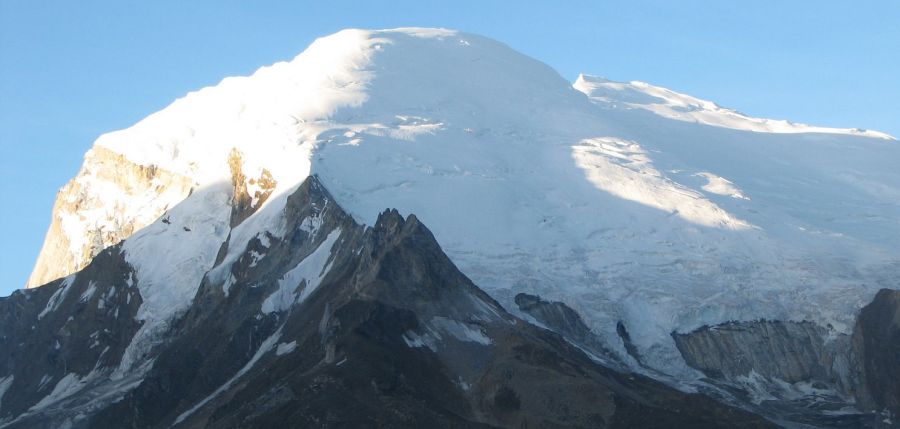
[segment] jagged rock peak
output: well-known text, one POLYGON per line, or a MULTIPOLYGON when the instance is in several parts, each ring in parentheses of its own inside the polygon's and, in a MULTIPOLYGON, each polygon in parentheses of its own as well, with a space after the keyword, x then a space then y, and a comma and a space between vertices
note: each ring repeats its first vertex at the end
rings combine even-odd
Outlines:
MULTIPOLYGON (((168 287, 197 291, 190 307, 168 319, 135 320, 153 291, 141 287, 140 270, 124 260, 135 241, 147 240, 141 234, 101 253, 87 268, 67 279, 0 300, 0 321, 0 345, 31 344, 0 358, 0 387, 14 400, 0 402, 0 424, 10 428, 53 427, 268 427, 287 424, 311 427, 338 427, 372 423, 395 427, 513 427, 550 425, 556 427, 627 427, 647 424, 766 427, 766 421, 738 410, 683 393, 639 376, 611 373, 557 335, 517 320, 459 271, 441 249, 428 229, 412 214, 404 219, 396 209, 383 211, 373 228, 356 223, 338 206, 318 179, 311 176, 286 197, 284 208, 275 212, 284 228, 256 236, 241 247, 240 232, 272 213, 263 207, 233 229, 231 253, 203 277, 169 278, 178 282, 198 281, 198 286, 173 284, 168 287), (116 365, 139 342, 147 365, 122 377, 115 374, 116 365), (163 337, 147 343, 140 331, 156 322, 164 322, 163 337), (229 286, 224 294, 215 269, 224 269, 229 286), (76 340, 101 333, 94 344, 76 340), (569 405, 562 408, 550 397, 569 405)), ((177 226, 182 219, 176 206, 169 223, 155 222, 151 236, 185 232, 177 226)), ((183 245, 175 240, 167 242, 169 252, 183 245)), ((189 198, 204 198, 201 191, 189 198)))

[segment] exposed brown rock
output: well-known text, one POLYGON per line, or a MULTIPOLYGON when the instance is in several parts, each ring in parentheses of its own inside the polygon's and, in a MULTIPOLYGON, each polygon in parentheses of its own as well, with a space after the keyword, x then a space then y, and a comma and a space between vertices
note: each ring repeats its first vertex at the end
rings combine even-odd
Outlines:
POLYGON ((229 154, 228 163, 231 174, 231 179, 233 188, 232 207, 230 222, 231 227, 235 227, 249 217, 259 209, 271 195, 277 184, 269 171, 263 168, 258 178, 248 178, 243 170, 243 162, 241 152, 233 148, 229 154), (258 187, 251 196, 249 190, 250 186, 258 187))
POLYGON ((58 192, 53 208, 51 222, 42 247, 26 287, 36 287, 84 268, 100 251, 119 242, 150 223, 164 213, 170 206, 164 201, 147 207, 138 215, 118 207, 109 207, 109 201, 85 181, 99 181, 111 184, 127 195, 137 195, 147 192, 160 194, 164 190, 176 203, 191 193, 193 181, 187 177, 151 165, 147 166, 134 163, 119 154, 101 146, 95 146, 85 156, 80 172, 58 192), (84 230, 76 232, 82 237, 82 245, 74 249, 64 228, 63 219, 71 218, 84 220, 82 213, 87 211, 104 209, 104 224, 87 226, 84 230))

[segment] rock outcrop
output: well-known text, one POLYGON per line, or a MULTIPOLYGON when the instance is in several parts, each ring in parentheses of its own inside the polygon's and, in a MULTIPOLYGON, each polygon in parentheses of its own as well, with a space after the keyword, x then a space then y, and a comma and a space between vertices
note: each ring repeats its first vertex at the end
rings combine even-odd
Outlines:
MULTIPOLYGON (((597 358, 603 359, 606 364, 616 369, 623 370, 627 367, 616 354, 607 348, 585 323, 577 312, 564 303, 556 301, 546 301, 539 296, 522 293, 515 295, 514 301, 520 311, 532 317, 540 324, 558 333, 574 344, 590 352, 597 358)), ((633 357, 640 361, 636 353, 633 357)), ((630 341, 626 346, 631 345, 630 341)))
POLYGON ((825 427, 894 427, 900 423, 896 417, 900 414, 900 292, 883 288, 868 305, 861 309, 852 335, 840 334, 810 322, 766 321, 733 322, 715 326, 706 326, 689 333, 672 333, 678 348, 688 365, 701 371, 717 385, 731 391, 736 389, 760 406, 759 411, 768 415, 779 415, 789 420, 825 427), (870 414, 849 413, 845 410, 851 407, 870 414), (808 412, 819 409, 831 409, 831 414, 808 412))
POLYGON ((32 414, 36 410, 44 408, 62 410, 88 404, 95 398, 90 395, 71 396, 78 391, 90 391, 97 386, 112 386, 131 381, 124 378, 114 381, 110 377, 120 362, 130 341, 141 325, 134 318, 143 299, 135 286, 136 280, 133 269, 123 258, 119 246, 112 246, 102 251, 81 271, 37 288, 18 290, 8 297, 0 299, 0 379, 10 380, 0 399, 0 428, 7 421, 32 414))
POLYGON ((260 170, 258 177, 248 177, 244 171, 243 158, 241 152, 234 148, 229 154, 228 163, 231 174, 231 180, 233 188, 232 209, 230 220, 231 227, 235 227, 258 210, 266 201, 270 197, 276 186, 277 182, 265 167, 260 170))
POLYGON ((96 144, 85 156, 84 162, 76 177, 69 181, 57 194, 48 231, 34 268, 25 287, 36 287, 68 275, 83 268, 104 249, 119 242, 160 217, 167 209, 181 201, 191 192, 194 182, 187 177, 150 165, 135 164, 119 154, 96 144))
POLYGON ((678 348, 688 365, 701 371, 711 378, 733 380, 739 377, 748 377, 754 373, 770 379, 777 379, 792 383, 804 381, 817 382, 842 387, 847 387, 848 361, 845 351, 849 342, 849 336, 835 333, 810 322, 775 321, 762 320, 756 321, 728 323, 711 327, 707 326, 686 334, 672 333, 678 348))
POLYGON ((887 412, 893 416, 893 420, 900 424, 900 290, 881 289, 876 295, 872 302, 861 310, 853 334, 852 353, 855 372, 859 385, 855 392, 858 403, 862 408, 879 412, 887 412))

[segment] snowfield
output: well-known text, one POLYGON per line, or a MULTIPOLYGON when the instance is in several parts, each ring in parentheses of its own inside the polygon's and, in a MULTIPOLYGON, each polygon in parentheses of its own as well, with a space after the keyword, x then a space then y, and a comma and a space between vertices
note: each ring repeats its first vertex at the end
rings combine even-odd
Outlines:
MULTIPOLYGON (((172 317, 185 309, 228 232, 229 152, 240 150, 248 177, 266 168, 278 184, 262 210, 232 231, 229 253, 239 254, 253 237, 282 234, 277 205, 310 174, 316 174, 342 207, 369 226, 387 206, 421 218, 461 270, 513 312, 513 295, 522 291, 567 303, 625 359, 629 359, 616 335, 616 321, 622 321, 649 365, 685 381, 700 375, 685 365, 669 333, 727 321, 760 319, 811 320, 847 334, 857 311, 880 287, 895 286, 900 263, 900 147, 893 137, 871 131, 826 128, 755 118, 659 87, 581 76, 573 86, 548 66, 487 38, 444 29, 398 29, 381 31, 346 30, 316 41, 298 57, 190 94, 127 129, 103 135, 95 143, 140 165, 155 166, 193 179, 196 190, 170 212, 170 223, 191 228, 161 228, 160 220, 130 237, 124 247, 145 300, 139 316, 148 321, 132 344, 127 365, 138 365, 141 351, 172 317)), ((66 226, 70 243, 79 243, 89 221, 66 226)), ((154 201, 141 194, 140 205, 170 204, 169 197, 154 201)), ((322 268, 298 274, 312 284, 322 268)), ((108 193, 106 185, 87 192, 108 193)))

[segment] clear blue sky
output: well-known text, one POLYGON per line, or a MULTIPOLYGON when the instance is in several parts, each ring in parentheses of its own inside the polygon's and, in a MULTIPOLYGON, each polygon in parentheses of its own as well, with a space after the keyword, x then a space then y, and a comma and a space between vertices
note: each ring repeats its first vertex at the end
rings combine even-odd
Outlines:
POLYGON ((225 76, 249 74, 260 66, 294 57, 315 38, 347 27, 382 28, 405 26, 441 26, 487 35, 545 62, 571 81, 581 72, 622 80, 643 80, 713 101, 749 114, 831 126, 869 128, 900 135, 900 1, 652 1, 363 1, 64 1, 0 0, 0 282, 0 297, 23 285, 43 240, 56 190, 76 173, 84 153, 100 133, 127 127, 193 89, 215 84, 225 76))

